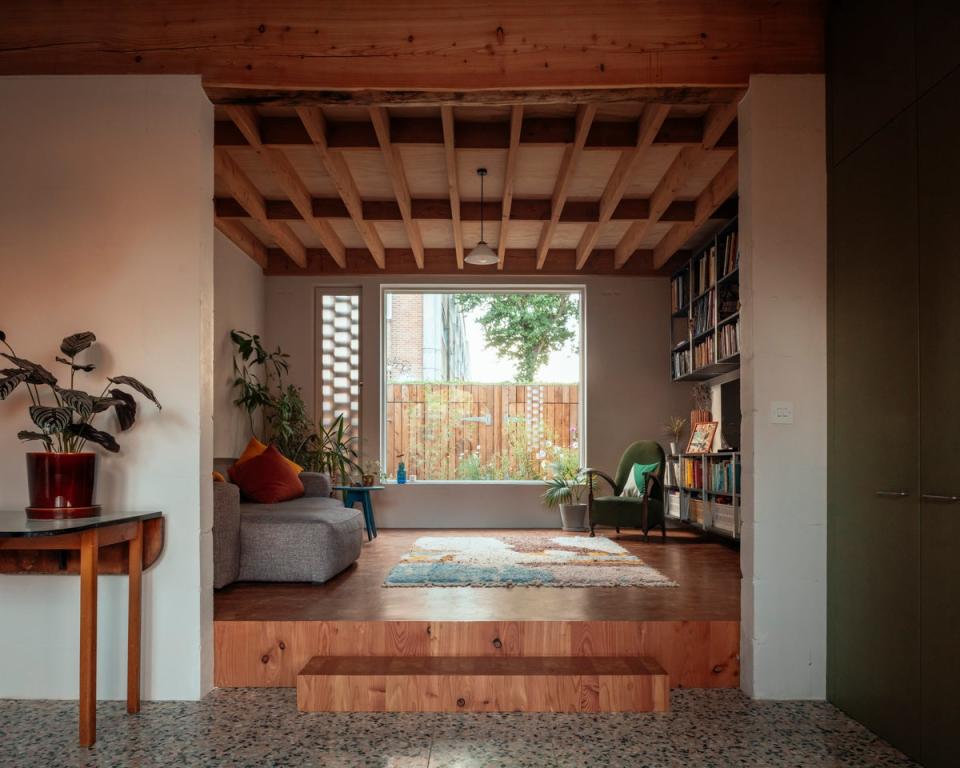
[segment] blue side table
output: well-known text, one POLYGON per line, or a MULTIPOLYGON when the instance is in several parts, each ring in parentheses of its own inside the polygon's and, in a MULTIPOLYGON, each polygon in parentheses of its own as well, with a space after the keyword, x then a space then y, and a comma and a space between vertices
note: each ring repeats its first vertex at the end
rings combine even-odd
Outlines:
POLYGON ((353 508, 358 501, 362 504, 367 534, 369 542, 378 535, 370 491, 383 490, 383 486, 361 486, 335 485, 334 490, 342 491, 344 507, 353 508))

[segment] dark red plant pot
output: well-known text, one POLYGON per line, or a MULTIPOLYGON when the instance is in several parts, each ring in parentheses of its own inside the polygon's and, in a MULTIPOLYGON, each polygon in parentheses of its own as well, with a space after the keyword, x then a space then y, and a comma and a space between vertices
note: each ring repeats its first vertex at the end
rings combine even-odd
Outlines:
POLYGON ((28 517, 46 519, 86 517, 97 516, 101 509, 93 504, 96 474, 96 454, 91 452, 74 453, 36 452, 26 454, 30 506, 26 509, 28 517))

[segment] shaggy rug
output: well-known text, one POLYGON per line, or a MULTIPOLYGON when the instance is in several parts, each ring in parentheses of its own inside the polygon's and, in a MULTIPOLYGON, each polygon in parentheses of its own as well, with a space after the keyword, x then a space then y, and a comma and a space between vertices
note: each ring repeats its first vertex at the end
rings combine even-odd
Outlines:
POLYGON ((384 583, 385 587, 504 587, 523 586, 558 587, 673 587, 677 584, 616 543, 605 537, 557 536, 553 537, 509 536, 472 536, 468 537, 423 537, 416 540, 413 547, 389 573, 384 583))

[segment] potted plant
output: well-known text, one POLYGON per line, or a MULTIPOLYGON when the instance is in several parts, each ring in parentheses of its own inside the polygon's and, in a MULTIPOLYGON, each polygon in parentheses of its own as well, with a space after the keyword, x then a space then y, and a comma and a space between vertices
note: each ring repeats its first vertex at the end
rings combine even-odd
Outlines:
POLYGON ((553 476, 545 481, 546 489, 542 497, 548 508, 559 507, 561 517, 562 529, 566 531, 588 531, 587 521, 588 507, 581 500, 587 487, 588 476, 581 468, 572 468, 561 463, 557 463, 553 465, 553 476))
POLYGON ((0 330, 0 345, 7 350, 0 353, 12 366, 0 370, 0 400, 5 400, 22 384, 29 395, 29 416, 36 429, 19 431, 18 439, 41 442, 45 450, 26 454, 30 505, 27 509, 28 518, 70 518, 96 516, 101 508, 93 503, 96 474, 96 453, 85 449, 89 442, 115 454, 120 447, 111 433, 94 427, 94 422, 102 413, 113 410, 121 432, 130 429, 136 421, 137 403, 130 389, 161 407, 152 390, 133 377, 125 375, 110 377, 98 396, 76 388, 77 373, 88 374, 94 370, 94 365, 77 361, 77 356, 97 341, 93 332, 83 332, 70 335, 62 340, 56 361, 69 368, 69 387, 61 386, 56 377, 41 365, 19 357, 0 330))
POLYGON ((712 392, 710 387, 704 384, 697 384, 692 387, 691 394, 694 405, 690 418, 691 430, 699 424, 711 421, 712 392))
POLYGON ((675 456, 679 454, 678 446, 679 448, 680 439, 687 421, 685 418, 677 416, 670 416, 664 427, 664 433, 669 435, 673 438, 670 442, 669 446, 671 455, 675 456))

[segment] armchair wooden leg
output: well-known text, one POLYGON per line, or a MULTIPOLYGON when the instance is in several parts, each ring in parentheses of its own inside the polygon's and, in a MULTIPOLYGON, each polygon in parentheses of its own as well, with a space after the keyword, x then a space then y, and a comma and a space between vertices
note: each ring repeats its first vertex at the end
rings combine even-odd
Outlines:
POLYGON ((595 537, 595 533, 594 526, 592 523, 590 526, 590 531, 589 536, 591 537, 595 537))
POLYGON ((662 540, 665 545, 667 538, 667 532, 665 520, 665 515, 661 522, 662 536, 662 540))

